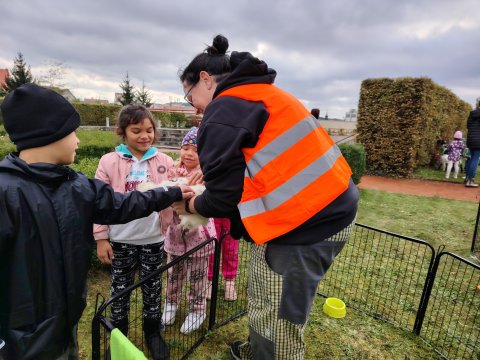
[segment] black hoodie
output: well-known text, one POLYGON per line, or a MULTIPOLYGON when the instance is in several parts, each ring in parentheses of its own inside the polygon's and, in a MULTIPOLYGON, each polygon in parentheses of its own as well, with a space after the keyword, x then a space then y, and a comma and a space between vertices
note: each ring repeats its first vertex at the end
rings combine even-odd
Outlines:
MULTIPOLYGON (((228 217, 231 221, 231 233, 234 238, 243 237, 247 240, 251 240, 241 221, 237 206, 242 196, 244 176, 246 164, 242 148, 254 148, 270 114, 262 102, 253 102, 233 97, 217 97, 222 92, 235 86, 250 84, 272 84, 276 76, 275 70, 268 68, 267 64, 248 53, 231 52, 232 73, 218 84, 211 103, 206 107, 203 119, 198 132, 198 149, 200 162, 206 184, 206 191, 195 199, 195 209, 202 215, 208 217, 228 217)), ((347 226, 355 219, 359 193, 351 180, 349 188, 328 206, 294 230, 271 241, 286 244, 309 244, 321 241, 333 235, 347 226)))
POLYGON ((0 337, 6 341, 7 359, 55 359, 65 351, 71 339, 72 330, 80 318, 85 305, 87 273, 90 265, 93 243, 93 223, 109 224, 124 223, 160 210, 181 199, 180 188, 156 189, 143 193, 135 191, 126 195, 115 193, 110 186, 98 180, 91 180, 67 167, 43 163, 28 164, 11 153, 0 164, 0 337))

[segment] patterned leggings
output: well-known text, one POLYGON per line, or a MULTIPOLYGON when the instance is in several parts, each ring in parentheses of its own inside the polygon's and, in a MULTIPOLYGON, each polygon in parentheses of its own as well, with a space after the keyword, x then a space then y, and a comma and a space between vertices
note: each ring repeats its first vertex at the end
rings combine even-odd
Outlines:
MULTIPOLYGON (((183 285, 185 280, 189 279, 190 289, 188 296, 189 302, 189 312, 205 312, 206 308, 207 273, 208 269, 208 256, 191 256, 186 259, 169 268, 167 271, 168 276, 166 290, 166 301, 170 303, 178 304, 183 285)), ((178 256, 167 253, 167 263, 169 263, 178 258, 178 256)))
MULTIPOLYGON (((161 267, 163 256, 163 244, 158 243, 145 245, 135 245, 113 242, 112 245, 114 256, 111 269, 112 284, 111 291, 112 296, 116 294, 130 286, 134 283, 134 277, 136 269, 139 268, 140 279, 142 279, 151 273, 157 270, 161 267)), ((157 277, 153 277, 142 285, 143 305, 143 317, 152 320, 158 320, 161 316, 161 308, 160 310, 162 284, 160 275, 157 277)), ((118 323, 129 318, 128 317, 130 306, 130 297, 127 295, 112 303, 111 318, 114 323, 118 323)))

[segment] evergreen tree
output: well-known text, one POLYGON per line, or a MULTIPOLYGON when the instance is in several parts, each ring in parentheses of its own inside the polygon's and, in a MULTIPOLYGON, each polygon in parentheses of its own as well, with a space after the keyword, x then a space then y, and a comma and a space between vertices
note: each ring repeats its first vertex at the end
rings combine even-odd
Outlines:
POLYGON ((151 94, 149 90, 145 88, 145 85, 142 81, 142 87, 140 90, 136 91, 136 99, 137 103, 141 104, 147 107, 148 109, 152 104, 152 98, 151 94))
POLYGON ((126 105, 131 104, 134 102, 135 98, 135 93, 134 86, 130 84, 130 80, 129 78, 128 71, 126 75, 126 76, 122 83, 119 85, 122 90, 122 94, 120 99, 119 100, 122 105, 126 105))
POLYGON ((18 52, 17 56, 14 60, 14 66, 6 79, 2 89, 6 94, 14 90, 20 86, 27 83, 33 83, 34 81, 33 77, 31 73, 31 68, 26 64, 22 53, 18 52))

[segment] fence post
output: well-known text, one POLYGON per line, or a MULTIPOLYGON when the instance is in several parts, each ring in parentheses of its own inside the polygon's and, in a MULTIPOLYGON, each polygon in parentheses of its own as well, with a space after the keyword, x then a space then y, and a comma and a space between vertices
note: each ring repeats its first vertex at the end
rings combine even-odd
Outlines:
POLYGON ((92 359, 95 360, 99 360, 100 358, 100 321, 98 317, 96 316, 95 315, 92 321, 92 359))
POLYGON ((215 246, 214 251, 214 262, 212 283, 211 296, 210 308, 209 321, 209 330, 211 330, 215 324, 216 318, 217 303, 217 299, 219 276, 220 264, 221 244, 223 237, 219 236, 220 240, 214 239, 215 246))
POLYGON ((434 262, 433 267, 430 267, 426 280, 426 283, 422 295, 414 326, 414 332, 416 335, 420 335, 420 333, 430 298, 437 271, 444 246, 441 246, 438 251, 436 257, 434 252, 434 262))
POLYGON ((471 250, 471 252, 474 256, 476 251, 480 250, 480 247, 477 248, 477 244, 478 230, 480 215, 480 200, 479 202, 479 206, 477 211, 477 215, 475 225, 472 241, 471 250))

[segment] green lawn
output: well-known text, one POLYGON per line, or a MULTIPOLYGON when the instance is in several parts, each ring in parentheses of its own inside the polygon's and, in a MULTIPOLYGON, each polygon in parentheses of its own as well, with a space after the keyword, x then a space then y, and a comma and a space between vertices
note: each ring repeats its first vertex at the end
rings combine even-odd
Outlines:
MULTIPOLYGON (((448 251, 457 253, 462 256, 469 257, 477 207, 477 203, 387 193, 373 190, 360 190, 361 195, 357 222, 396 233, 428 241, 436 249, 443 244, 448 251)), ((349 308, 346 318, 337 320, 326 317, 322 311, 323 299, 319 297, 315 302, 305 335, 307 346, 307 359, 329 358, 336 359, 350 358, 401 359, 421 359, 438 357, 422 340, 411 333, 394 327, 389 324, 349 308)), ((195 359, 229 359, 228 344, 235 339, 247 339, 247 321, 245 316, 212 332, 190 358, 195 359)), ((91 322, 94 312, 96 294, 99 292, 108 297, 110 278, 108 272, 96 269, 91 271, 88 284, 89 291, 87 305, 79 325, 80 354, 82 359, 89 359, 91 354, 91 322)), ((115 146, 116 137, 104 132, 78 132, 82 141, 81 146, 95 146, 100 138, 103 147, 115 146)), ((76 169, 82 171, 88 176, 93 177, 99 158, 99 156, 79 158, 72 166, 76 169)), ((439 170, 421 168, 415 172, 414 177, 422 179, 444 180, 444 173, 439 170)), ((5 135, 0 134, 0 155, 12 151, 14 147, 5 135)), ((457 180, 451 178, 447 181, 462 181, 462 173, 457 180)), ((178 157, 177 153, 168 155, 178 157)))
MULTIPOLYGON (((468 257, 478 204, 468 202, 395 194, 371 190, 361 190, 360 204, 357 222, 393 232, 425 240, 432 244, 435 249, 444 244, 447 250, 468 257)), ((339 320, 331 319, 325 316, 322 311, 323 299, 318 297, 314 305, 305 336, 307 347, 306 359, 331 358, 335 359, 352 358, 421 359, 438 357, 428 345, 409 331, 405 331, 352 309, 348 309, 347 317, 339 320)), ((195 359, 229 359, 228 343, 235 339, 247 339, 247 321, 245 316, 212 332, 190 358, 195 359)), ((94 296, 98 290, 107 296, 109 285, 109 275, 103 272, 96 271, 91 274, 88 306, 79 326, 80 342, 83 358, 87 359, 90 352, 90 322, 93 314, 94 296)))

